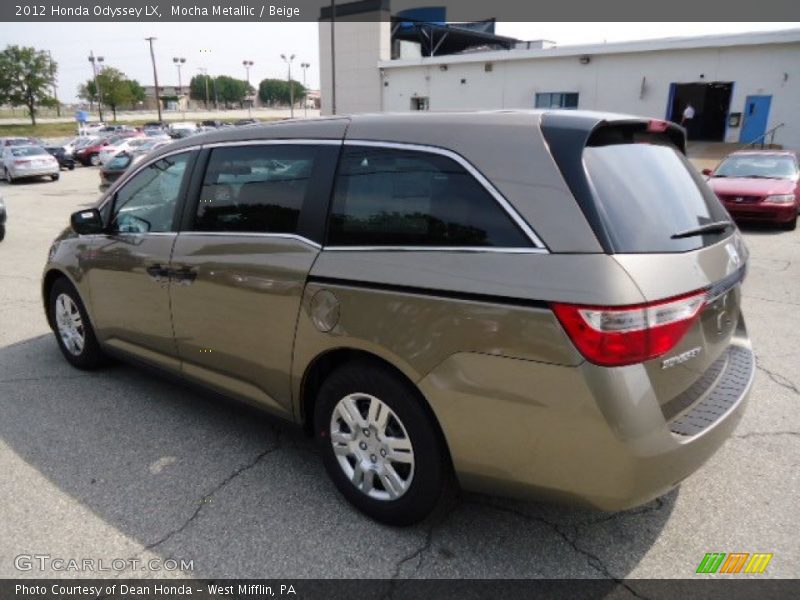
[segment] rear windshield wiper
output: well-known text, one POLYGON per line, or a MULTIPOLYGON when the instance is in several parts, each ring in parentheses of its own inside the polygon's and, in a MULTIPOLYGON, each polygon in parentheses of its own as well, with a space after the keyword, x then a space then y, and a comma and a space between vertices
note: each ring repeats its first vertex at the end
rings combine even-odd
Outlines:
POLYGON ((670 239, 679 239, 701 235, 707 233, 719 233, 724 232, 728 227, 733 227, 733 223, 728 220, 723 220, 702 225, 698 227, 683 231, 672 235, 670 239))

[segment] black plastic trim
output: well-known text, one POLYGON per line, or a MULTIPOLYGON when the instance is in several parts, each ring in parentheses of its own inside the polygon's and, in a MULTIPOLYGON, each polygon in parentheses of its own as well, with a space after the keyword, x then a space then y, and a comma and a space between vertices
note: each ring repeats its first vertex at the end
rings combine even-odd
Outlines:
POLYGON ((356 280, 311 275, 306 282, 324 285, 361 288, 373 290, 433 297, 494 304, 501 304, 531 308, 550 308, 550 304, 546 301, 466 292, 438 289, 356 280))

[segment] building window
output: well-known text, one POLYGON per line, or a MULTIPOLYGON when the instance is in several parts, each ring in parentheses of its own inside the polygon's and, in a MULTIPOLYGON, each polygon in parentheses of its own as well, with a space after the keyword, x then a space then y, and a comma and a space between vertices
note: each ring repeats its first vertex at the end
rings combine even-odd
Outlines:
POLYGON ((407 150, 359 147, 349 147, 344 150, 339 167, 329 223, 327 244, 339 246, 379 246, 456 247, 460 246, 529 247, 530 242, 499 204, 475 178, 452 159, 436 154, 407 150))
POLYGON ((411 110, 416 111, 425 111, 429 110, 429 97, 411 97, 411 110))
POLYGON ((535 93, 535 108, 551 108, 574 109, 578 109, 578 93, 558 92, 550 93, 535 93))

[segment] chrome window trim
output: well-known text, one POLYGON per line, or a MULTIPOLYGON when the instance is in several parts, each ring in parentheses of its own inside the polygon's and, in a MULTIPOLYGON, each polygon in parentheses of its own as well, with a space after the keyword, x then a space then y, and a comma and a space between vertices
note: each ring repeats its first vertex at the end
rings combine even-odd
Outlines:
POLYGON ((243 237, 256 238, 263 238, 284 239, 298 241, 302 242, 318 250, 323 247, 319 244, 303 236, 295 234, 281 233, 251 232, 238 232, 234 231, 220 232, 184 231, 179 231, 176 235, 194 237, 206 236, 219 237, 234 237, 239 238, 243 237))
POLYGON ((152 165, 162 159, 170 156, 187 152, 192 152, 200 149, 201 145, 195 145, 169 151, 137 166, 128 174, 124 174, 119 183, 114 189, 114 194, 108 193, 102 201, 96 208, 101 211, 105 206, 117 192, 121 188, 131 179, 144 169, 152 165))
POLYGON ((323 250, 337 252, 341 251, 350 252, 362 251, 377 252, 452 252, 475 253, 520 254, 549 254, 547 248, 529 247, 524 247, 520 248, 514 247, 468 246, 443 246, 439 247, 433 246, 325 246, 323 250))
POLYGON ((261 139, 215 142, 201 145, 203 149, 207 148, 210 149, 224 147, 248 146, 259 145, 342 145, 342 139, 320 138, 322 139, 298 138, 288 138, 284 139, 278 138, 271 138, 269 139, 261 139))
MULTIPOLYGON (((473 165, 461 155, 451 150, 434 146, 396 142, 369 140, 347 139, 343 142, 345 146, 356 146, 408 150, 444 156, 456 162, 475 178, 482 187, 490 194, 533 244, 538 253, 549 253, 547 247, 529 225, 517 211, 490 181, 473 165)), ((485 247, 476 247, 474 251, 486 251, 485 247)), ((454 248, 446 248, 450 250, 454 248)))

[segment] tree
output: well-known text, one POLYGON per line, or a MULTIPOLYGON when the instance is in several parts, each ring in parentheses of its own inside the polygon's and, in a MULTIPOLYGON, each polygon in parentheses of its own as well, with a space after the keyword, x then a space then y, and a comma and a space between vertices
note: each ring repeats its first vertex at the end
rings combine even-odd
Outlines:
POLYGON ((116 121, 116 110, 118 106, 132 104, 134 96, 130 86, 130 82, 122 72, 112 67, 104 67, 97 77, 98 84, 102 93, 103 101, 112 111, 114 121, 116 121))
POLYGON ((212 82, 210 76, 206 75, 194 75, 190 81, 190 97, 191 99, 204 102, 204 107, 208 109, 208 99, 213 97, 210 90, 212 86, 212 82))
POLYGON ((134 79, 134 80, 127 80, 131 93, 132 99, 132 107, 134 108, 140 103, 145 101, 146 97, 146 90, 138 81, 134 79))
POLYGON ((224 75, 220 75, 215 80, 219 100, 223 102, 227 108, 231 104, 238 104, 241 106, 252 88, 248 86, 246 81, 224 75))
MULTIPOLYGON (((265 79, 260 82, 259 87, 259 97, 262 102, 270 106, 290 104, 292 95, 290 85, 286 80, 280 79, 265 79)), ((305 98, 307 91, 303 85, 298 81, 292 80, 291 85, 293 89, 295 103, 305 98)))
POLYGON ((55 100, 50 94, 52 85, 55 80, 57 71, 57 64, 46 51, 41 51, 31 47, 22 47, 15 45, 9 45, 0 55, 0 105, 5 103, 15 106, 25 106, 31 119, 32 125, 36 125, 37 106, 53 106, 57 104, 55 100))
POLYGON ((90 110, 93 110, 94 104, 98 100, 97 87, 93 79, 88 79, 85 83, 78 86, 78 97, 89 102, 90 104, 90 110))

